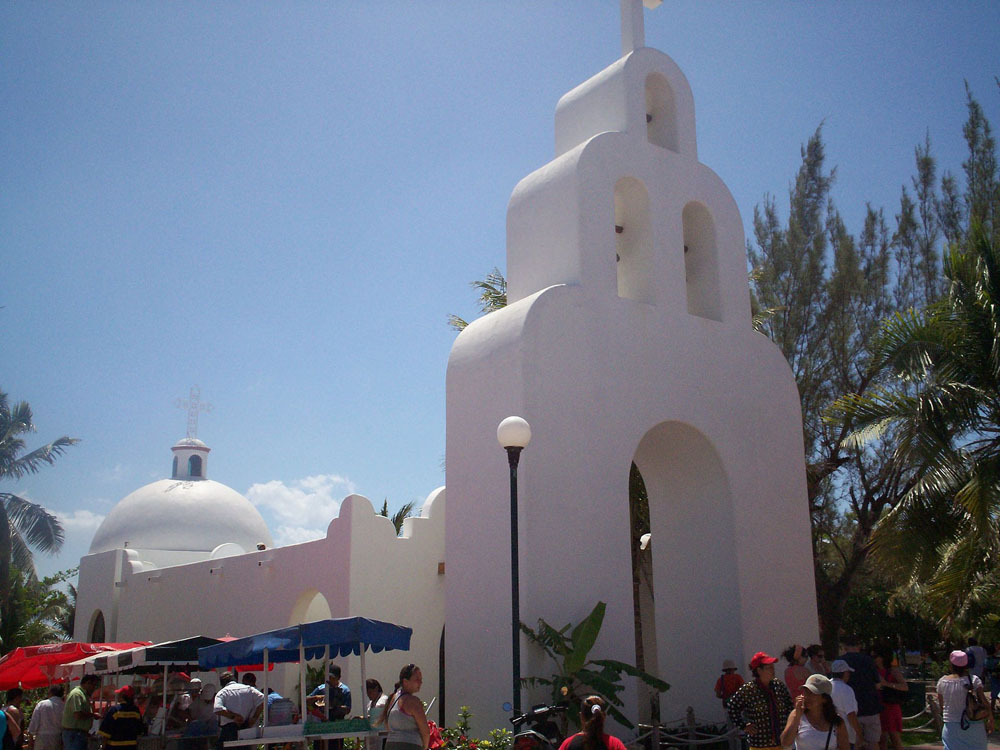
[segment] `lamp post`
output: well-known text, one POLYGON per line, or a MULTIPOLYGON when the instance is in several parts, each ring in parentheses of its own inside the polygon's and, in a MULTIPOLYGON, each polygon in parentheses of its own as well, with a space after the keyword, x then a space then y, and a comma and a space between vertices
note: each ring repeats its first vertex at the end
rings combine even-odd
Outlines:
POLYGON ((498 425, 497 434, 498 442, 507 452, 510 476, 511 530, 511 591, 512 613, 511 625, 512 641, 512 671, 513 709, 515 714, 521 713, 520 658, 520 646, 518 532, 517 468, 521 451, 531 440, 531 430, 527 421, 520 417, 510 415, 498 425))

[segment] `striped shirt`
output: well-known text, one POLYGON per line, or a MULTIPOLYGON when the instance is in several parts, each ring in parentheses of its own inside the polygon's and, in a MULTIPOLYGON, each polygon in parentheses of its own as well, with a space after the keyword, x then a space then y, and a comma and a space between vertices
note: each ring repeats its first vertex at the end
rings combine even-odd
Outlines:
POLYGON ((140 713, 135 703, 123 703, 110 707, 101 722, 98 732, 105 740, 106 745, 110 748, 121 748, 125 750, 137 748, 137 737, 144 732, 144 724, 140 713))

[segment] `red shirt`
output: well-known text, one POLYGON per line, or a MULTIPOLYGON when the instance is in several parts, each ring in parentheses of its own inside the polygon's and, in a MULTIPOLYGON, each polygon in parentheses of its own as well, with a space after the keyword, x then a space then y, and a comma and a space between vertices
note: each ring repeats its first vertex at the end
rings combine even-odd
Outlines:
POLYGON ((726 701, 734 694, 744 682, 743 678, 738 674, 734 672, 724 674, 716 681, 715 690, 716 695, 726 701))
MULTIPOLYGON (((566 738, 558 750, 584 750, 585 734, 581 732, 566 738)), ((604 733, 603 738, 604 744, 607 750, 626 750, 624 744, 617 738, 604 733)))

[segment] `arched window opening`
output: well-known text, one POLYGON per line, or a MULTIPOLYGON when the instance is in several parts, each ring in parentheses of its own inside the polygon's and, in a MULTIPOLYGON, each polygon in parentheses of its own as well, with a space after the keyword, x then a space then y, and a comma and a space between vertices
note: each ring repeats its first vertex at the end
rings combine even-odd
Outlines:
POLYGON ((92 618, 89 630, 89 642, 94 643, 106 643, 106 632, 105 619, 102 611, 98 609, 92 618))
POLYGON ((202 457, 195 455, 189 457, 188 464, 188 473, 190 477, 202 477, 202 457))
POLYGON ((718 257, 714 224, 710 211, 703 204, 691 202, 683 210, 684 263, 687 295, 687 307, 690 314, 705 318, 721 321, 721 306, 719 288, 718 257))
POLYGON ((617 290, 620 297, 651 304, 655 303, 655 292, 653 282, 653 246, 650 222, 648 193, 640 181, 631 177, 619 179, 614 188, 614 223, 617 275, 617 290))
POLYGON ((676 152, 679 150, 678 141, 676 108, 674 94, 667 80, 662 74, 652 73, 647 77, 645 87, 646 118, 647 136, 649 142, 676 152))

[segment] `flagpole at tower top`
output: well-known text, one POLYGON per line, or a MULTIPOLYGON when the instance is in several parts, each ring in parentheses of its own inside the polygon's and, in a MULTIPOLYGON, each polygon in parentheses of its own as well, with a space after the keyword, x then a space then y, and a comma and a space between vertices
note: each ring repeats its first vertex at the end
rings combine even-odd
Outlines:
POLYGON ((644 21, 643 16, 644 8, 654 9, 661 4, 663 0, 621 0, 621 33, 622 53, 623 57, 635 50, 645 46, 644 21))

